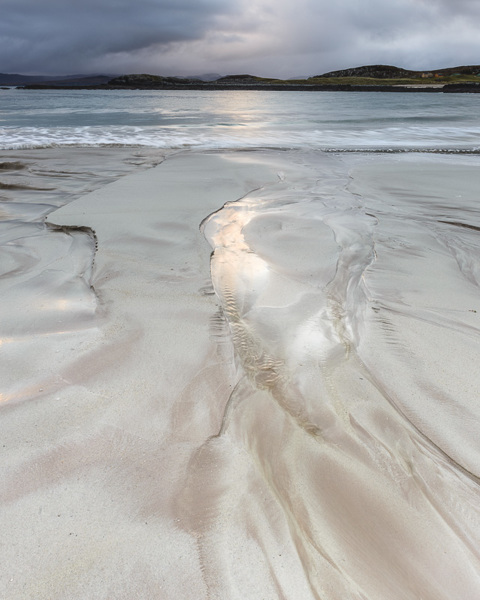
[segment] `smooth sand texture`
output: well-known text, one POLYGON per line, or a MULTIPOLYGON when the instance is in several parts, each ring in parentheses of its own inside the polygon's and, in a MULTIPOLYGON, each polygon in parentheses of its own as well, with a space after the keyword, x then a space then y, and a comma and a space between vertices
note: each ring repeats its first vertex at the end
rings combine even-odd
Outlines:
POLYGON ((411 156, 336 156, 319 153, 252 151, 171 155, 158 167, 119 179, 49 214, 48 222, 66 228, 23 238, 12 224, 2 250, 9 315, 2 323, 2 481, 2 598, 189 599, 463 600, 476 597, 480 588, 479 400, 479 263, 478 158, 411 156))

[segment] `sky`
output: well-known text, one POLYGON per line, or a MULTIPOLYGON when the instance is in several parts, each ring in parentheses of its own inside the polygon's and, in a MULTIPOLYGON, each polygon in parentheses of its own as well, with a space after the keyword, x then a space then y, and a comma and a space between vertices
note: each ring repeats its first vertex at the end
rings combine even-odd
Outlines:
POLYGON ((470 64, 480 64, 480 0, 0 0, 0 72, 49 75, 150 73, 160 75, 198 75, 206 73, 233 74, 245 73, 282 78, 317 75, 332 70, 371 64, 388 64, 415 70, 426 70, 470 64))

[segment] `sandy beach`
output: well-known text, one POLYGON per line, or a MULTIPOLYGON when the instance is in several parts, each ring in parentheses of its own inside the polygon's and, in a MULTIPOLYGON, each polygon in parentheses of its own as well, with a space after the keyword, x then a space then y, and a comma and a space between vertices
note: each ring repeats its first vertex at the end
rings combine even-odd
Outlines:
POLYGON ((479 157, 473 156, 339 154, 297 150, 185 151, 82 150, 69 148, 2 153, 1 289, 3 314, 0 324, 2 469, 0 488, 2 540, 0 597, 10 600, 84 599, 234 600, 463 600, 477 597, 480 588, 479 387, 480 316, 479 157))

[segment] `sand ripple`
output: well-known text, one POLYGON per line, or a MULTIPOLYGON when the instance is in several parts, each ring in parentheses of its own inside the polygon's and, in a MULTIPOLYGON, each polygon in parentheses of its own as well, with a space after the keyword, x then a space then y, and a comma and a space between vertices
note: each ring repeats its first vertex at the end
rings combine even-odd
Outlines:
MULTIPOLYGON (((480 222, 474 191, 480 188, 477 167, 409 158, 352 164, 349 178, 324 157, 298 178, 292 173, 213 214, 203 229, 213 248, 212 277, 245 376, 231 396, 220 435, 200 452, 198 469, 215 464, 216 491, 208 500, 211 514, 203 539, 207 579, 220 598, 225 591, 213 574, 212 561, 221 562, 240 589, 244 584, 243 574, 234 575, 229 556, 217 552, 222 535, 230 537, 240 521, 249 523, 249 537, 270 558, 280 546, 295 556, 304 572, 309 591, 302 598, 474 598, 480 588, 479 564, 480 512, 478 480, 479 382, 475 362, 480 350, 478 332, 478 243, 475 232, 480 222), (231 481, 233 470, 245 482, 241 489, 231 481), (454 224, 467 219, 462 229, 454 224)), ((294 597, 280 574, 287 562, 269 562, 268 571, 285 597, 294 597)))

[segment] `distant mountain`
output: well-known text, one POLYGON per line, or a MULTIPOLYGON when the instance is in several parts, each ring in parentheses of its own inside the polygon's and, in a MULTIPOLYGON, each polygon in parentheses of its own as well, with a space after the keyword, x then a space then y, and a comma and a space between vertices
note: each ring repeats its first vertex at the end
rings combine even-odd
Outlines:
POLYGON ((298 75, 296 76, 287 77, 289 78, 285 80, 288 81, 297 81, 302 80, 300 81, 306 80, 310 77, 307 75, 298 75))
POLYGON ((10 86, 21 85, 29 83, 40 83, 49 79, 57 79, 53 77, 41 76, 32 76, 17 74, 8 74, 0 73, 0 85, 5 85, 10 86))
POLYGON ((206 73, 204 74, 193 76, 193 75, 185 77, 188 79, 191 80, 198 80, 206 82, 216 81, 223 76, 217 73, 206 73))
POLYGON ((111 75, 93 75, 89 76, 72 76, 59 79, 51 79, 38 82, 30 82, 35 85, 44 86, 48 86, 53 85, 57 87, 84 87, 104 85, 111 81, 112 77, 111 75))
POLYGON ((418 78, 429 76, 448 76, 457 74, 466 75, 475 75, 480 74, 480 66, 476 65, 470 66, 462 66, 428 71, 418 71, 408 70, 388 65, 369 65, 324 73, 315 77, 321 78, 362 77, 381 79, 418 78))
POLYGON ((112 79, 113 75, 86 75, 82 74, 62 76, 34 76, 19 74, 8 74, 0 73, 0 85, 5 86, 18 86, 34 84, 48 85, 53 84, 57 86, 64 85, 97 85, 105 83, 112 79))
POLYGON ((275 82, 282 81, 274 78, 266 78, 255 76, 248 74, 237 74, 235 75, 230 75, 217 79, 214 83, 223 84, 255 84, 269 82, 275 82))
POLYGON ((149 74, 128 74, 108 80, 108 85, 115 87, 133 87, 140 86, 144 88, 155 88, 159 86, 166 86, 187 85, 193 83, 193 80, 185 78, 153 75, 149 74))

